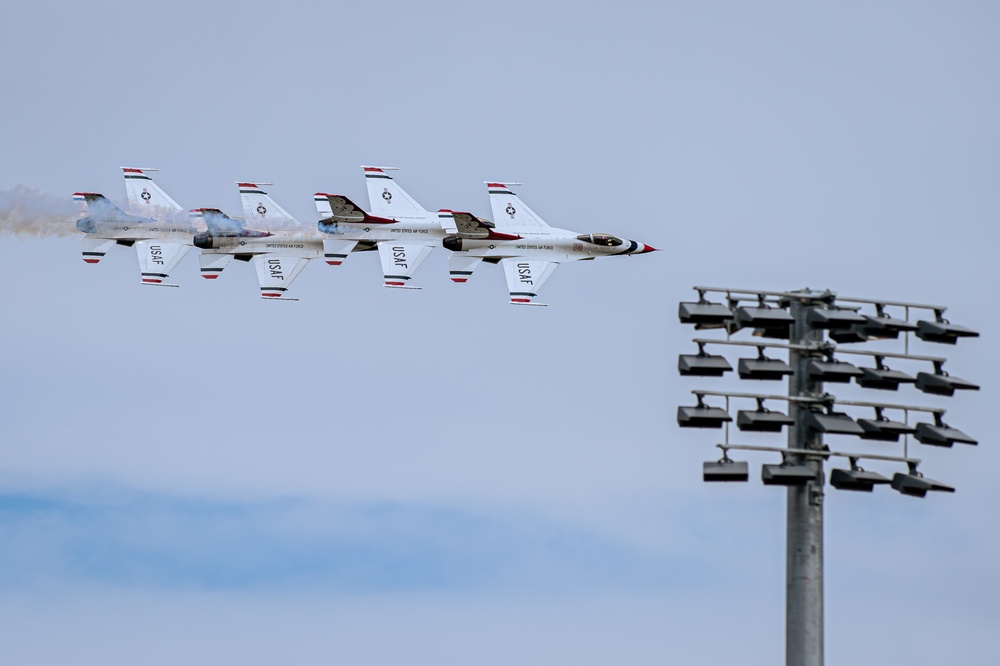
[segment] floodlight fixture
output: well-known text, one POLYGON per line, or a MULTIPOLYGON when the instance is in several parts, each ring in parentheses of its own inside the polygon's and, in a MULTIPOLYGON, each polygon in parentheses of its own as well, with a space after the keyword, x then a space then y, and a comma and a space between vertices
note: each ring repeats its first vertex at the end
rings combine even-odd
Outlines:
POLYGON ((821 472, 814 466, 801 462, 792 462, 786 457, 781 464, 768 464, 762 465, 762 481, 764 485, 797 486, 803 486, 811 482, 821 482, 821 472))
POLYGON ((784 427, 794 425, 796 421, 783 413, 766 409, 763 405, 763 398, 757 398, 758 405, 756 410, 740 410, 737 414, 737 426, 741 431, 750 432, 781 432, 784 427))
POLYGON ((880 441, 899 441, 899 436, 916 433, 916 428, 905 423, 891 420, 883 415, 883 407, 875 406, 875 419, 858 419, 857 423, 863 430, 861 439, 880 441))
POLYGON ((829 337, 836 342, 844 344, 866 342, 870 338, 861 330, 860 326, 856 325, 843 329, 831 329, 828 333, 829 337))
POLYGON ((823 306, 817 305, 808 309, 807 320, 809 325, 816 329, 839 330, 844 330, 856 325, 860 325, 866 323, 866 318, 856 312, 856 308, 841 308, 834 306, 823 306))
POLYGON ((885 304, 875 303, 876 316, 864 315, 866 322, 857 328, 858 332, 870 339, 898 339, 899 334, 918 330, 917 326, 909 321, 892 317, 885 313, 885 304))
POLYGON ((955 488, 923 476, 917 469, 916 464, 912 463, 909 466, 909 473, 896 472, 893 477, 891 483, 892 488, 904 495, 916 497, 925 497, 928 491, 955 493, 955 488))
POLYGON ((698 302, 680 302, 679 307, 679 319, 682 324, 693 324, 700 328, 717 328, 733 321, 734 317, 733 312, 726 305, 707 301, 704 296, 704 292, 700 292, 698 302))
POLYGON ((856 382, 860 387, 881 390, 897 391, 900 384, 907 383, 915 383, 916 379, 912 376, 900 371, 894 370, 885 365, 881 356, 876 356, 876 367, 872 368, 864 367, 860 368, 862 374, 854 377, 856 382))
POLYGON ((749 475, 748 463, 745 461, 734 461, 729 458, 727 452, 724 452, 723 458, 717 461, 707 461, 703 463, 703 480, 706 482, 744 482, 748 481, 749 475))
POLYGON ((793 374, 793 370, 785 361, 767 357, 764 353, 764 347, 759 345, 757 358, 740 358, 738 364, 738 374, 741 379, 762 380, 782 380, 787 376, 793 374))
POLYGON ((678 355, 678 366, 679 374, 683 376, 700 376, 721 377, 726 372, 732 371, 732 367, 724 356, 710 354, 705 351, 703 343, 699 343, 699 350, 697 354, 678 355))
POLYGON ((920 443, 928 445, 946 447, 950 448, 955 443, 959 443, 971 445, 978 445, 977 440, 963 432, 944 423, 942 412, 934 412, 934 423, 917 423, 915 429, 915 437, 920 443))
POLYGON ((846 413, 833 411, 829 406, 825 412, 813 410, 808 411, 804 419, 804 424, 811 429, 824 434, 841 434, 861 436, 865 431, 846 413))
POLYGON ((935 311, 935 321, 919 320, 917 324, 916 337, 926 341, 953 345, 957 343, 958 338, 973 337, 978 337, 979 333, 971 329, 951 323, 943 317, 943 310, 939 309, 935 311))
POLYGON ((917 389, 929 394, 952 396, 956 390, 980 390, 978 385, 963 379, 950 375, 943 368, 943 362, 935 362, 935 373, 921 372, 917 374, 915 384, 917 389))
POLYGON ((848 383, 854 378, 863 375, 862 371, 852 364, 829 357, 825 360, 815 359, 810 360, 807 365, 807 372, 811 380, 828 383, 848 383))
MULTIPOLYGON (((886 304, 868 301, 861 301, 872 303, 877 311, 875 315, 857 313, 861 320, 854 322, 851 326, 840 329, 833 329, 829 331, 830 338, 841 343, 855 343, 876 340, 898 339, 900 333, 912 332, 917 330, 917 325, 905 319, 895 318, 885 313, 886 304)), ((907 308, 907 312, 910 307, 922 307, 915 304, 893 303, 907 308)), ((858 301, 862 299, 843 299, 858 301)))
POLYGON ((735 310, 735 323, 742 328, 751 328, 759 330, 766 337, 788 337, 788 331, 795 319, 783 308, 768 305, 765 301, 764 295, 760 295, 758 305, 754 307, 741 306, 735 310))
POLYGON ((850 469, 831 469, 830 480, 831 485, 840 490, 867 492, 872 492, 875 485, 890 484, 890 479, 874 472, 867 471, 858 466, 857 457, 850 457, 850 469))
POLYGON ((722 428, 725 423, 731 422, 732 418, 725 409, 705 405, 702 394, 696 394, 697 400, 697 406, 678 406, 677 419, 679 427, 694 428, 722 428))

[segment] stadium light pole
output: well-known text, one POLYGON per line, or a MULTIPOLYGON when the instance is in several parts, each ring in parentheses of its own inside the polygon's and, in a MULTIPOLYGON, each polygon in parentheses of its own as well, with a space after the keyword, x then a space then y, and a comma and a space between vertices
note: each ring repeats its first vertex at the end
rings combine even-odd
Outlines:
MULTIPOLYGON (((804 485, 789 486, 787 500, 786 577, 786 663, 791 664, 821 664, 824 651, 823 620, 823 459, 795 456, 792 461, 815 469, 816 478, 804 485), (810 659, 810 655, 820 655, 819 661, 810 659)), ((806 367, 811 356, 793 347, 789 352, 789 364, 794 372, 789 377, 789 395, 797 397, 816 397, 822 394, 823 382, 811 379, 806 367)), ((809 409, 806 403, 789 402, 789 414, 796 423, 789 428, 788 448, 794 450, 822 450, 822 433, 804 426, 804 411, 809 409)), ((820 345, 823 338, 822 330, 809 328, 806 301, 797 299, 790 302, 790 313, 793 318, 789 340, 792 347, 820 345)))
POLYGON ((978 385, 950 376, 943 369, 944 358, 910 355, 909 333, 927 342, 953 344, 962 337, 976 337, 979 333, 944 320, 944 307, 873 299, 840 298, 830 291, 803 290, 787 292, 698 287, 699 301, 679 304, 680 320, 699 329, 725 329, 726 340, 696 339, 698 355, 680 355, 678 367, 683 376, 720 377, 732 368, 724 357, 705 353, 706 344, 758 346, 759 358, 740 360, 741 380, 773 380, 788 377, 788 396, 695 390, 698 405, 677 409, 680 427, 727 429, 722 461, 704 463, 705 481, 747 481, 747 464, 729 459, 730 450, 780 452, 783 463, 761 468, 765 485, 787 485, 786 601, 786 665, 791 666, 822 666, 824 660, 823 571, 824 462, 832 456, 847 457, 852 469, 832 471, 831 484, 838 489, 870 492, 875 485, 890 484, 890 479, 857 467, 859 458, 906 463, 908 472, 895 474, 890 485, 903 494, 923 497, 928 490, 953 491, 951 487, 925 478, 916 470, 920 460, 909 456, 908 435, 912 433, 921 443, 949 447, 955 442, 973 444, 977 441, 942 422, 943 408, 840 400, 824 391, 824 380, 843 384, 853 379, 863 388, 895 391, 905 382, 930 395, 952 395, 956 389, 978 389, 978 385), (757 412, 739 412, 739 430, 754 432, 778 432, 787 424, 787 448, 729 444, 729 398, 756 398, 757 412), (831 451, 824 443, 824 433, 855 435, 867 440, 896 441, 903 436, 903 456, 831 451), (903 333, 905 353, 841 350, 825 337, 846 344, 897 338, 903 333), (884 366, 885 357, 934 363, 934 373, 921 372, 915 378, 884 366), (833 405, 875 407, 876 419, 855 421, 846 414, 833 411, 833 405), (860 368, 833 358, 836 352, 876 357, 876 368, 860 368), (731 335, 749 328, 759 337, 785 339, 787 343, 732 341, 731 335), (787 400, 788 416, 764 409, 764 400, 787 400), (788 364, 764 357, 764 348, 788 349, 788 364), (933 413, 935 423, 908 424, 910 411, 933 413), (912 309, 934 311, 934 321, 909 322, 912 309), (704 396, 725 396, 726 409, 704 405, 704 396), (904 411, 904 422, 894 422, 882 416, 885 409, 904 411), (726 303, 711 303, 704 296, 709 292, 725 294, 726 303), (890 306, 904 310, 903 319, 888 316, 884 309, 890 306), (861 304, 875 307, 872 315, 860 313, 861 304), (740 301, 757 301, 756 307, 740 307, 740 301))

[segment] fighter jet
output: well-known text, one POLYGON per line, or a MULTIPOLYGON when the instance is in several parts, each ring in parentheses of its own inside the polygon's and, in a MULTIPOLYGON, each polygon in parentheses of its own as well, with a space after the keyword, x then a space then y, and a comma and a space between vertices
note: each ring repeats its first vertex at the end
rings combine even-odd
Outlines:
POLYGON ((377 250, 380 256, 385 287, 419 289, 408 284, 418 267, 440 243, 445 234, 439 213, 427 211, 413 200, 386 172, 398 168, 363 166, 370 201, 371 213, 366 212, 344 195, 315 193, 316 208, 322 217, 318 224, 319 230, 328 235, 324 241, 325 258, 328 264, 338 266, 353 252, 377 250))
POLYGON ((253 260, 259 281, 261 298, 272 300, 298 300, 284 297, 285 293, 310 259, 323 256, 323 235, 305 230, 295 219, 268 196, 259 186, 271 183, 255 183, 242 181, 238 185, 246 218, 252 221, 257 230, 246 229, 246 220, 228 217, 217 208, 199 208, 191 211, 192 220, 204 220, 208 230, 194 237, 193 244, 202 250, 200 255, 201 275, 207 279, 216 279, 232 259, 248 262, 253 260))
POLYGON ((99 262, 114 244, 137 249, 142 284, 176 287, 163 282, 190 249, 195 231, 186 217, 178 217, 184 209, 161 190, 145 172, 156 170, 122 167, 130 210, 127 214, 100 193, 78 192, 73 195, 80 216, 75 225, 85 235, 82 241, 83 260, 91 265, 99 262))
POLYGON ((503 264, 512 305, 546 305, 535 300, 543 284, 561 262, 591 260, 599 256, 643 254, 656 250, 652 246, 603 233, 579 233, 549 226, 507 187, 520 184, 487 182, 495 223, 465 212, 451 212, 456 232, 448 235, 442 241, 443 246, 453 252, 449 260, 449 270, 452 281, 464 284, 482 262, 503 264))

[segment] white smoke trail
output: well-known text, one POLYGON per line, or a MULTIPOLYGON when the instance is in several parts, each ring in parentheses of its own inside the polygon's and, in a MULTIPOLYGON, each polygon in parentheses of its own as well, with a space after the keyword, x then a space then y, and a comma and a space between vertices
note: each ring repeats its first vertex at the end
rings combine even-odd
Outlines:
POLYGON ((71 236, 78 233, 75 224, 77 216, 71 197, 50 194, 28 187, 19 185, 9 189, 0 189, 0 235, 12 235, 22 237, 52 237, 71 236))

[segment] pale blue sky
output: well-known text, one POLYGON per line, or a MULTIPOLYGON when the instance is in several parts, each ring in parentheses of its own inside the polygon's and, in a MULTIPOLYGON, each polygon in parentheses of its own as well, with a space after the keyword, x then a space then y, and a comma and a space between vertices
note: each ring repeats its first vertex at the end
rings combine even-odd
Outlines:
POLYGON ((830 491, 827 504, 827 656, 830 664, 851 660, 974 664, 995 662, 999 490, 990 416, 1000 368, 988 349, 1000 326, 989 289, 996 281, 1000 11, 992 3, 618 3, 584 6, 555 3, 170 3, 39 3, 7 8, 0 73, 0 191, 22 185, 60 196, 87 189, 122 199, 121 165, 158 167, 157 182, 183 206, 239 211, 236 179, 269 180, 273 198, 309 227, 316 221, 311 193, 333 190, 367 203, 360 164, 399 165, 398 181, 423 206, 490 214, 483 180, 520 180, 519 196, 553 226, 632 237, 664 251, 561 267, 545 285, 545 309, 509 307, 502 272, 487 267, 464 287, 447 280, 445 251, 435 252, 416 276, 421 292, 384 290, 375 256, 356 256, 339 269, 310 264, 294 285, 298 303, 261 303, 252 269, 232 265, 215 284, 200 280, 193 253, 174 271, 179 290, 141 287, 133 253, 121 248, 96 267, 80 262, 78 238, 0 239, 8 318, 0 333, 4 378, 0 391, 0 641, 17 664, 213 662, 326 664, 777 663, 783 655, 784 493, 758 483, 718 488, 699 481, 715 435, 677 429, 673 413, 698 383, 676 376, 676 354, 693 349, 675 311, 695 283, 786 289, 827 286, 843 294, 946 303, 954 320, 981 330, 984 337, 953 348, 915 346, 951 357, 948 370, 983 385, 982 392, 934 401, 910 389, 884 398, 949 405, 948 421, 981 439, 979 448, 917 448, 929 476, 957 485, 957 494, 918 501, 887 491, 868 496, 830 491))

